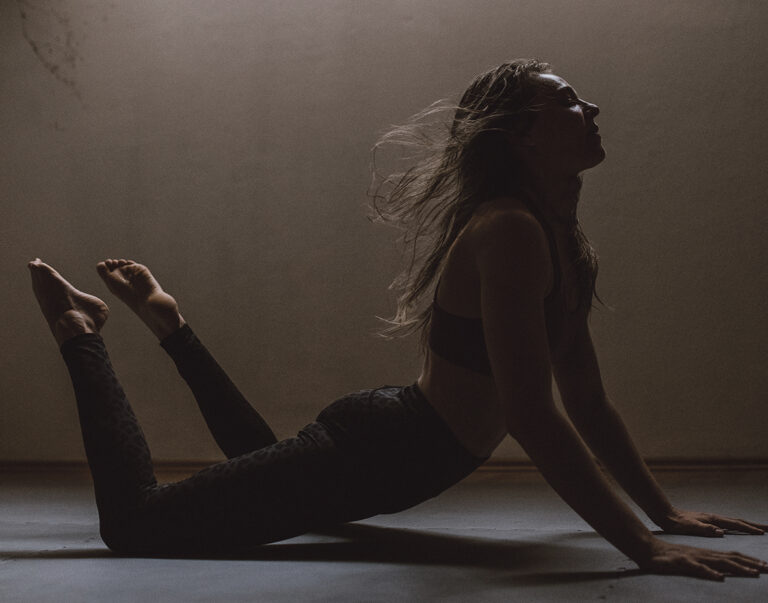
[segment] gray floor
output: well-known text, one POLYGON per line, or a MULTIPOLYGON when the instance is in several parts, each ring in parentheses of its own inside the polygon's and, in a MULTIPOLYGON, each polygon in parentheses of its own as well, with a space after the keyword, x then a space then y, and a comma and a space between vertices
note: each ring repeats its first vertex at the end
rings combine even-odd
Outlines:
MULTIPOLYGON (((99 539, 89 479, 76 473, 49 474, 8 472, 0 476, 0 598, 3 602, 242 601, 506 601, 768 601, 768 574, 758 579, 728 578, 723 584, 688 578, 642 575, 630 561, 600 538, 557 498, 536 473, 480 471, 445 494, 406 512, 347 525, 334 534, 314 534, 271 545, 244 559, 122 559, 111 556, 99 539)), ((768 523, 768 470, 727 471, 658 472, 658 479, 678 506, 730 514, 768 523)), ((768 560, 768 536, 731 535, 721 539, 664 536, 667 540, 724 550, 738 550, 768 560)))

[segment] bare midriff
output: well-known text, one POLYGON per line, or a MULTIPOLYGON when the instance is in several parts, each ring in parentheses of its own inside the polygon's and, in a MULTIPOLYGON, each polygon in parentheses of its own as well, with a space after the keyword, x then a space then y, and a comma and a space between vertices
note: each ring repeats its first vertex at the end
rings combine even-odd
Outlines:
POLYGON ((501 442, 507 433, 505 415, 497 393, 493 378, 479 374, 445 360, 428 350, 426 354, 422 372, 417 383, 430 404, 443 419, 461 444, 473 455, 479 457, 488 457, 501 442))

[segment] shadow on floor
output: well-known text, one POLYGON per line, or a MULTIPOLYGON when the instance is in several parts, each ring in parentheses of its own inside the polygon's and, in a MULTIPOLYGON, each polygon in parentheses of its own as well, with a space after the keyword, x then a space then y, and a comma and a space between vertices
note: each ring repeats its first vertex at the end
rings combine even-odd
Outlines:
MULTIPOLYGON (((164 558, 200 560, 385 563, 389 564, 450 566, 510 572, 515 572, 510 578, 516 583, 529 585, 607 580, 639 574, 639 570, 611 571, 536 572, 536 568, 569 567, 569 557, 580 556, 585 552, 572 547, 546 542, 530 542, 519 540, 485 538, 353 523, 313 533, 312 535, 337 538, 331 541, 275 543, 244 551, 240 554, 214 555, 153 555, 152 558, 164 558)), ((120 558, 104 548, 66 548, 57 550, 19 551, 0 552, 1 559, 67 559, 120 558)))

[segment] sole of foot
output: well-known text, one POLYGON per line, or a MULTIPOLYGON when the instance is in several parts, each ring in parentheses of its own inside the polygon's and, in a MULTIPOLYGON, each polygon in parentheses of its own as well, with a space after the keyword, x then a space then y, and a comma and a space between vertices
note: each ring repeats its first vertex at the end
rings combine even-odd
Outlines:
POLYGON ((132 260, 120 259, 108 259, 97 264, 97 271, 109 290, 128 306, 161 341, 186 323, 179 312, 176 300, 164 291, 147 267, 132 260))
POLYGON ((37 258, 27 264, 31 274, 33 290, 41 310, 58 344, 83 333, 99 333, 109 315, 109 308, 102 300, 95 296, 83 292, 75 288, 52 267, 37 258))

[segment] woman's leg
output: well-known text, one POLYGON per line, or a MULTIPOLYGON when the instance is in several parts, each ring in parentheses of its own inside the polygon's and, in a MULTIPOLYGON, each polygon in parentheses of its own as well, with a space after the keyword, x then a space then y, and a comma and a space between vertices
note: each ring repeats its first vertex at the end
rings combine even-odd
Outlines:
POLYGON ((85 445, 94 481, 103 540, 115 551, 132 554, 224 552, 287 538, 315 529, 406 508, 433 496, 468 473, 479 463, 465 452, 425 401, 409 395, 415 388, 383 388, 349 394, 332 405, 296 436, 210 467, 180 482, 158 486, 154 477, 149 452, 141 430, 117 380, 99 332, 109 312, 103 301, 75 289, 50 267, 38 261, 30 263, 36 296, 61 349, 72 378, 85 445))
POLYGON ((261 416, 248 402, 181 317, 175 299, 164 292, 147 267, 129 260, 106 260, 98 265, 98 272, 111 291, 130 307, 157 336, 162 346, 175 362, 178 371, 190 387, 212 435, 227 458, 233 458, 277 442, 275 435, 261 416))
POLYGON ((123 504, 134 505, 139 493, 156 486, 149 453, 140 428, 109 363, 99 332, 108 317, 109 309, 100 299, 77 290, 56 271, 38 259, 29 263, 34 291, 42 311, 63 355, 75 387, 75 391, 86 453, 94 480, 97 506, 103 522, 114 515, 113 510, 123 504))
POLYGON ((161 345, 173 360, 179 373, 189 386, 212 435, 222 451, 230 459, 275 443, 277 439, 268 425, 261 416, 245 398, 187 324, 161 341, 161 345))
POLYGON ((108 527, 121 521, 124 509, 138 508, 144 494, 157 487, 149 450, 142 431, 114 372, 102 339, 98 333, 84 333, 63 341, 60 349, 73 383, 84 446, 94 483, 95 496, 103 533, 108 527))
POLYGON ((35 292, 72 377, 87 456, 93 477, 102 534, 109 547, 121 553, 145 554, 226 551, 287 538, 311 529, 360 518, 372 514, 355 489, 366 474, 358 458, 339 450, 322 425, 313 422, 296 436, 242 456, 212 466, 176 484, 157 485, 152 468, 149 451, 140 428, 114 372, 99 332, 109 312, 102 301, 75 289, 50 267, 38 261, 30 263, 35 292))
POLYGON ((339 451, 323 427, 317 423, 308 425, 296 436, 230 460, 213 465, 178 483, 158 485, 154 476, 149 452, 142 431, 115 375, 102 339, 98 334, 86 333, 63 341, 61 351, 70 373, 76 397, 85 448, 93 478, 103 540, 114 551, 127 554, 192 553, 227 552, 295 536, 312 529, 362 517, 366 515, 354 501, 353 487, 361 473, 355 460, 339 451))

